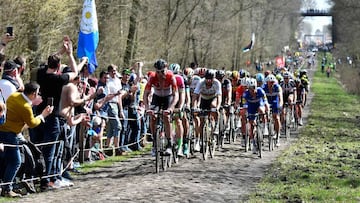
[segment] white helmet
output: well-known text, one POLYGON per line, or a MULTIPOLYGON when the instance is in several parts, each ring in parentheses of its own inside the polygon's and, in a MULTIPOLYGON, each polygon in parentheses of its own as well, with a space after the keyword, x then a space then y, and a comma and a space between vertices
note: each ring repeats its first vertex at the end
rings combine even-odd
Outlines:
POLYGON ((247 80, 247 84, 248 88, 253 87, 257 88, 255 87, 257 87, 257 82, 255 78, 249 78, 251 79, 247 80))
POLYGON ((276 77, 272 74, 269 74, 265 79, 266 82, 277 82, 277 81, 276 77))
POLYGON ((240 79, 241 85, 242 86, 247 86, 247 81, 250 79, 246 77, 244 77, 240 79))
POLYGON ((170 63, 169 70, 171 70, 174 74, 178 74, 180 71, 180 65, 175 63, 171 64, 170 63))

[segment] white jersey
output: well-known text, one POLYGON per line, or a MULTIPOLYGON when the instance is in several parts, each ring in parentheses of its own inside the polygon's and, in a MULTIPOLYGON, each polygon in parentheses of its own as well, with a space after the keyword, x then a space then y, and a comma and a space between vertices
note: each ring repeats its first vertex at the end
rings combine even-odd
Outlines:
POLYGON ((190 92, 194 92, 195 89, 197 85, 201 80, 201 78, 199 76, 195 75, 191 78, 191 82, 189 88, 190 86, 190 92))
POLYGON ((221 83, 216 79, 214 79, 212 85, 209 87, 206 86, 206 80, 204 79, 202 79, 197 85, 194 92, 196 94, 200 94, 202 99, 204 99, 208 100, 213 98, 217 96, 222 94, 221 83))

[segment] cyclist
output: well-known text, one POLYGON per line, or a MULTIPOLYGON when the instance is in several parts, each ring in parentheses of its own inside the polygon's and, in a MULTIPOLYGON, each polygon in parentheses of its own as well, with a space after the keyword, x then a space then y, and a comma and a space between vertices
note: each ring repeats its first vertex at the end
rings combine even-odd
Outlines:
POLYGON ((264 74, 260 73, 258 73, 256 74, 257 86, 259 87, 263 87, 265 80, 264 74))
MULTIPOLYGON (((273 135, 277 140, 277 146, 280 146, 279 138, 280 138, 280 129, 281 124, 279 115, 281 112, 281 108, 283 104, 283 97, 282 90, 280 86, 277 82, 276 78, 272 73, 265 78, 266 83, 263 88, 265 92, 268 99, 268 102, 271 108, 274 122, 275 135, 273 135)), ((266 109, 267 113, 271 109, 266 109)))
POLYGON ((296 113, 299 120, 298 121, 300 126, 304 125, 303 124, 302 115, 302 108, 304 107, 305 103, 305 95, 306 93, 304 85, 302 84, 300 79, 298 77, 296 80, 295 78, 296 92, 297 94, 296 99, 296 113))
POLYGON ((171 64, 170 63, 169 69, 175 76, 179 94, 179 99, 175 107, 176 109, 175 114, 174 112, 173 117, 175 121, 175 131, 177 144, 178 148, 178 152, 177 152, 179 156, 184 156, 183 151, 183 140, 184 128, 182 122, 183 116, 184 118, 183 111, 183 110, 185 102, 185 85, 183 77, 179 74, 180 72, 180 65, 175 63, 171 64))
MULTIPOLYGON (((191 100, 191 93, 190 86, 193 79, 194 71, 192 68, 188 67, 189 68, 185 68, 182 75, 184 80, 185 86, 185 101, 184 114, 185 114, 183 117, 182 122, 184 129, 184 138, 183 153, 186 157, 189 153, 188 138, 189 135, 190 125, 187 114, 191 113, 190 112, 191 100)), ((200 79, 199 77, 199 79, 198 82, 200 79)))
MULTIPOLYGON (((266 125, 266 119, 264 115, 265 113, 265 106, 267 103, 267 98, 265 93, 264 90, 259 87, 257 87, 257 83, 256 79, 252 78, 247 81, 248 90, 244 93, 244 98, 246 102, 244 106, 244 107, 249 115, 248 118, 249 122, 251 125, 249 133, 250 141, 253 145, 252 150, 255 155, 257 152, 255 139, 254 141, 253 127, 256 125, 254 113, 255 115, 257 111, 260 116, 263 124, 265 127, 266 125)), ((266 129, 268 128, 263 128, 266 129)))
POLYGON ((247 89, 247 81, 251 78, 243 77, 245 78, 241 78, 241 85, 237 88, 236 92, 235 105, 235 109, 240 109, 239 114, 239 115, 241 119, 241 131, 243 138, 242 144, 245 146, 245 142, 246 124, 246 120, 247 122, 246 115, 246 109, 243 108, 244 104, 245 104, 245 100, 243 96, 247 89))
MULTIPOLYGON (((196 108, 200 107, 200 109, 205 110, 215 110, 216 108, 216 112, 212 112, 210 113, 210 117, 212 125, 215 123, 215 131, 219 130, 218 129, 217 124, 217 113, 220 108, 220 107, 222 100, 222 96, 221 83, 216 79, 215 78, 215 74, 212 70, 208 69, 205 74, 205 79, 201 80, 201 81, 197 86, 194 92, 193 102, 194 108, 196 108)), ((194 150, 199 152, 200 148, 200 141, 198 138, 196 141, 194 150)), ((200 125, 195 129, 199 132, 200 132, 200 125)))
POLYGON ((305 97, 304 95, 305 99, 304 97, 305 101, 304 99, 304 105, 306 105, 307 97, 307 95, 309 91, 309 85, 310 87, 309 79, 307 75, 307 71, 303 69, 300 72, 299 79, 300 77, 301 82, 305 89, 305 97))
MULTIPOLYGON (((221 106, 223 106, 225 111, 220 112, 223 114, 224 119, 224 123, 227 124, 227 120, 229 115, 229 108, 231 104, 232 98, 232 88, 231 83, 229 79, 225 78, 225 71, 223 70, 217 70, 215 74, 216 79, 220 81, 221 82, 222 94, 222 102, 221 106)), ((228 125, 227 127, 229 128, 230 126, 228 125)), ((227 128, 226 130, 228 130, 227 128)))
MULTIPOLYGON (((288 103, 289 109, 292 109, 294 101, 296 101, 296 89, 295 84, 291 77, 291 75, 287 72, 285 72, 283 76, 283 82, 280 83, 283 93, 283 100, 288 103)), ((281 115, 282 119, 280 120, 284 121, 285 111, 283 107, 282 117, 281 115)), ((292 121, 293 123, 293 120, 292 121)))
MULTIPOLYGON (((191 105, 193 108, 194 106, 194 102, 193 98, 195 97, 195 93, 194 93, 196 86, 200 83, 201 79, 201 78, 199 75, 200 72, 202 76, 204 74, 202 73, 204 70, 200 68, 198 68, 194 70, 193 76, 189 79, 190 87, 191 105)), ((198 140, 200 139, 200 130, 199 132, 200 126, 200 119, 197 115, 196 118, 194 115, 193 121, 195 132, 195 139, 198 140)), ((195 150, 197 150, 196 145, 194 149, 195 150)), ((198 150, 200 150, 200 145, 197 147, 199 147, 198 150)), ((206 68, 205 71, 206 73, 206 68)), ((189 73, 191 73, 190 71, 189 73)))
POLYGON ((165 133, 168 140, 168 145, 165 153, 172 154, 172 142, 171 136, 172 128, 170 124, 171 120, 170 115, 173 111, 178 101, 179 96, 175 77, 172 72, 167 70, 168 65, 166 61, 162 59, 158 59, 154 64, 156 71, 155 75, 150 77, 145 87, 143 99, 146 111, 151 115, 150 124, 150 128, 152 135, 154 135, 156 122, 155 124, 156 119, 152 111, 157 107, 160 109, 164 110, 163 120, 165 127, 165 133), (154 88, 151 104, 148 98, 152 88, 154 88))
POLYGON ((240 87, 240 75, 238 71, 232 71, 231 79, 232 93, 231 99, 232 98, 236 98, 236 91, 238 87, 239 85, 240 87))

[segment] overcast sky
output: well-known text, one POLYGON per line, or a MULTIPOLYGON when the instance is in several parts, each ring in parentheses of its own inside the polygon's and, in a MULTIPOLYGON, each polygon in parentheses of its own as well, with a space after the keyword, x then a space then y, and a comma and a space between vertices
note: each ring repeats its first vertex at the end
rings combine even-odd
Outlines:
MULTIPOLYGON (((304 21, 309 22, 311 23, 313 28, 313 33, 311 34, 315 34, 314 33, 317 29, 322 30, 323 26, 326 25, 333 23, 331 17, 305 17, 304 21)), ((329 10, 331 6, 331 5, 327 3, 327 0, 315 0, 315 1, 317 5, 314 9, 325 10, 329 10)))

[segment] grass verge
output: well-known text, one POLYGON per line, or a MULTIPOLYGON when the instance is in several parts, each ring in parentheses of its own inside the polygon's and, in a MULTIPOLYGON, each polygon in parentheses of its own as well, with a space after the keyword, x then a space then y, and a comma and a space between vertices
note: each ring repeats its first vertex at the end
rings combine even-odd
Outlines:
POLYGON ((311 111, 306 126, 302 128, 298 140, 291 145, 288 150, 284 151, 274 164, 257 188, 255 192, 250 195, 249 202, 360 202, 360 143, 359 114, 360 110, 359 97, 354 95, 348 94, 342 87, 335 78, 327 78, 325 74, 320 72, 318 67, 318 71, 314 74, 312 90, 315 94, 311 104, 311 111))
POLYGON ((140 155, 145 153, 149 153, 149 152, 151 149, 151 144, 147 144, 143 149, 142 151, 134 151, 123 156, 112 156, 108 157, 104 160, 95 161, 93 162, 89 162, 85 163, 80 166, 79 171, 82 173, 87 173, 93 170, 104 167, 108 167, 112 165, 115 162, 119 162, 127 160, 132 157, 140 155))

